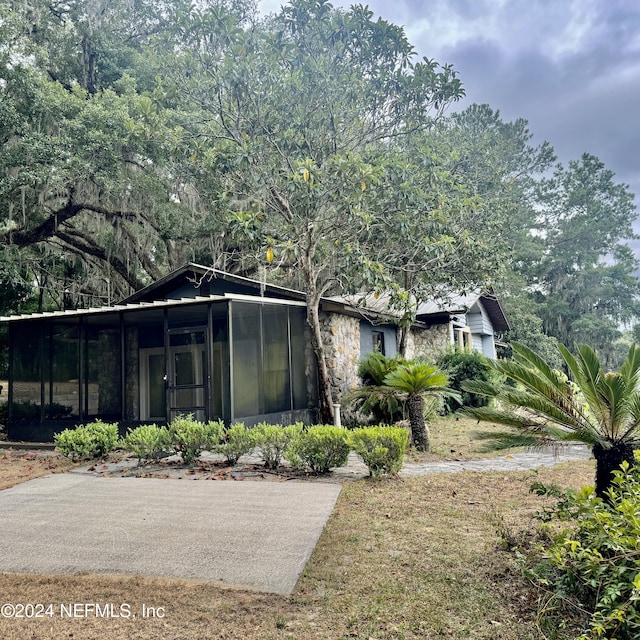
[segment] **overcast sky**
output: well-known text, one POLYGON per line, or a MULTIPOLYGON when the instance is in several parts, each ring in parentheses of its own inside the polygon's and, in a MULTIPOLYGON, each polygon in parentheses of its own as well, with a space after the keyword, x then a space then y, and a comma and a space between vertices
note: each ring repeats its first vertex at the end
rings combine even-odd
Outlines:
MULTIPOLYGON (((464 106, 471 103, 486 103, 499 110, 504 120, 527 119, 535 142, 550 141, 561 162, 578 159, 584 151, 597 155, 616 175, 617 181, 629 184, 640 205, 640 0, 371 0, 367 3, 376 16, 405 27, 408 38, 419 55, 452 64, 459 73, 467 94, 464 106)), ((278 0, 259 0, 261 12, 276 11, 282 3, 278 0)), ((333 0, 333 6, 347 8, 352 2, 333 0)))

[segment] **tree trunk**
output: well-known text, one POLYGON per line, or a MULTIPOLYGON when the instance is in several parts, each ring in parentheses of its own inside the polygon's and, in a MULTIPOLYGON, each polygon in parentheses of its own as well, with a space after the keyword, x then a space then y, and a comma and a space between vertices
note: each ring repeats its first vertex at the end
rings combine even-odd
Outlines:
POLYGON ((627 461, 631 467, 635 464, 634 449, 627 443, 620 443, 618 442, 607 448, 600 444, 594 445, 592 449, 596 464, 595 489, 596 495, 601 498, 607 500, 606 494, 607 490, 611 487, 614 476, 614 471, 620 470, 620 466, 623 461, 627 461))
POLYGON ((311 342, 316 357, 317 367, 319 400, 320 422, 327 424, 333 424, 334 420, 333 400, 332 396, 329 372, 327 366, 319 318, 319 302, 308 296, 307 301, 307 322, 311 330, 311 342))
POLYGON ((403 358, 406 357, 406 353, 407 341, 409 331, 409 327, 402 324, 399 327, 398 353, 399 356, 403 358))
POLYGON ((428 433, 424 418, 424 403, 422 395, 417 393, 413 393, 408 395, 407 404, 413 443, 417 450, 426 452, 430 452, 430 445, 428 433))

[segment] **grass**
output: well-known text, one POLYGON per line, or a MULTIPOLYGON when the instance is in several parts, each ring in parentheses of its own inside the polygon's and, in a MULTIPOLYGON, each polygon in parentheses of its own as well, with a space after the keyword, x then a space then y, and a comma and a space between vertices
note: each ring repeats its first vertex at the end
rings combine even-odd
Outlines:
POLYGON ((488 433, 504 431, 504 426, 485 423, 479 424, 476 419, 453 415, 435 418, 429 425, 431 444, 431 452, 427 454, 412 451, 409 456, 408 461, 414 462, 421 461, 460 460, 480 459, 490 457, 499 457, 519 451, 518 449, 512 449, 507 452, 491 450, 490 445, 486 440, 478 440, 473 437, 479 432, 488 433))
MULTIPOLYGON (((26 640, 32 638, 98 640, 107 637, 111 640, 215 639, 404 640, 425 639, 490 640, 537 640, 543 637, 537 627, 535 594, 523 582, 511 556, 505 549, 503 535, 514 541, 532 526, 531 515, 542 506, 541 498, 529 494, 528 487, 534 476, 542 482, 575 487, 593 483, 593 461, 579 461, 528 473, 470 473, 433 475, 408 479, 361 480, 345 484, 341 496, 292 597, 285 597, 223 588, 210 584, 148 578, 93 575, 51 576, 0 574, 0 588, 3 603, 54 603, 56 615, 42 619, 0 619, 0 637, 7 640, 26 640), (75 619, 57 616, 61 602, 112 604, 116 613, 124 603, 137 618, 95 618, 95 614, 75 619), (163 610, 163 618, 141 618, 142 605, 163 610)), ((161 549, 150 549, 149 553, 161 553, 161 549)))

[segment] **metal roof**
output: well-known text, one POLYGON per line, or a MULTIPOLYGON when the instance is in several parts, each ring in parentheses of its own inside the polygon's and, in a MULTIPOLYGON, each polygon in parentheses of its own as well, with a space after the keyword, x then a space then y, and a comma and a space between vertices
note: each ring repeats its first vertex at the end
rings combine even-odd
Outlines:
POLYGON ((11 322, 21 320, 31 320, 55 318, 69 318, 92 315, 138 311, 144 309, 163 308, 232 300, 248 302, 274 304, 285 304, 293 306, 302 306, 306 303, 269 297, 250 296, 239 294, 226 294, 211 296, 200 296, 176 299, 171 299, 148 302, 122 303, 111 306, 97 307, 90 308, 14 315, 0 317, 0 322, 11 322))
MULTIPOLYGON (((461 295, 447 295, 444 299, 425 302, 418 305, 415 311, 417 320, 427 320, 429 316, 467 314, 476 303, 481 302, 490 318, 495 331, 505 331, 509 329, 509 324, 504 311, 498 299, 492 294, 476 291, 469 294, 461 295)), ((391 307, 389 294, 382 294, 377 297, 373 294, 354 294, 345 296, 335 296, 328 298, 332 302, 358 308, 364 312, 368 312, 397 319, 402 315, 391 307)))

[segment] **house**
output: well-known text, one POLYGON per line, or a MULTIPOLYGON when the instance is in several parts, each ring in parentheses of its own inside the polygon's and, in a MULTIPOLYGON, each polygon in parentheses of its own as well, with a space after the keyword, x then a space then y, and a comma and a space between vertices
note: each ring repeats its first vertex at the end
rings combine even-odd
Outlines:
MULTIPOLYGON (((312 424, 317 418, 316 366, 307 328, 304 293, 189 263, 113 306, 31 314, 0 318, 9 325, 8 437, 13 440, 50 441, 62 429, 98 418, 119 423, 121 429, 144 423, 165 423, 180 414, 193 414, 197 420, 221 419, 231 421, 289 423, 299 421, 312 424)), ((357 384, 357 362, 371 350, 396 354, 396 326, 393 315, 359 308, 348 302, 328 298, 322 301, 321 314, 322 329, 335 399, 357 384)), ((433 355, 458 338, 491 350, 494 327, 501 331, 506 321, 495 298, 479 296, 470 306, 453 309, 425 309, 411 330, 411 355, 433 355)))
MULTIPOLYGON (((323 312, 325 333, 325 347, 329 355, 329 365, 333 372, 332 381, 334 397, 339 397, 358 385, 358 362, 370 352, 377 351, 391 357, 398 354, 399 329, 398 324, 401 315, 391 310, 388 296, 351 295, 330 297, 323 300, 321 307, 323 312)), ((449 348, 455 345, 480 352, 491 359, 496 359, 496 334, 509 330, 509 324, 505 313, 497 297, 491 293, 476 292, 465 295, 451 295, 440 301, 432 301, 418 305, 415 311, 415 320, 408 333, 404 357, 411 359, 421 356, 434 361, 449 348)))

